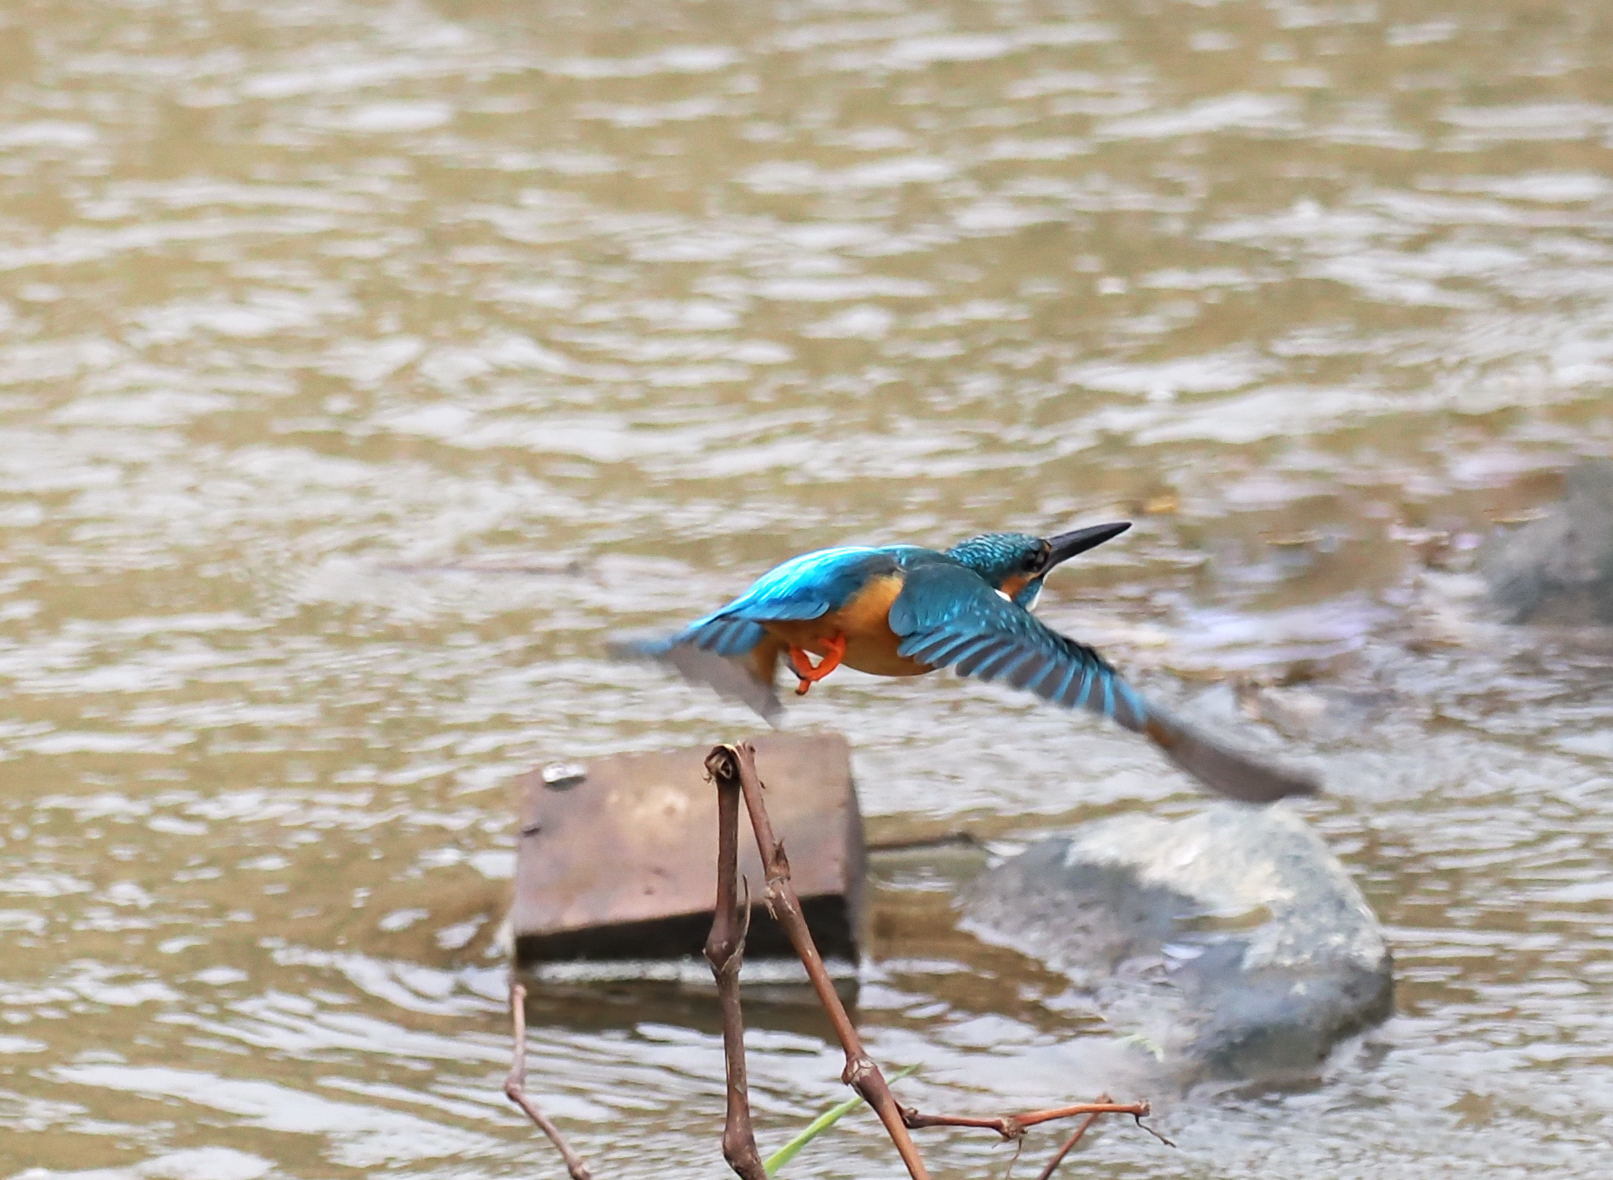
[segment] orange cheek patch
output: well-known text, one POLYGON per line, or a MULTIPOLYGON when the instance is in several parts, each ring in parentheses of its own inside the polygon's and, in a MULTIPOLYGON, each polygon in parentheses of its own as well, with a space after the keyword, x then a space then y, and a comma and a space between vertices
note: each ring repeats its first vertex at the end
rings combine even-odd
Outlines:
POLYGON ((1011 599, 1017 596, 1032 579, 1027 575, 1012 575, 1001 584, 1000 591, 1011 599))

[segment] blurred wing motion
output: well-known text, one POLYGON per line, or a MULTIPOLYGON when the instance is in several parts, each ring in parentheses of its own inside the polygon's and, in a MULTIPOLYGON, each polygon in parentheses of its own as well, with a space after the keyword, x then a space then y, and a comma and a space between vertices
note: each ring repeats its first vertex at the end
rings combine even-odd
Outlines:
POLYGON ((771 724, 777 724, 783 706, 774 689, 772 672, 781 649, 770 641, 760 641, 751 648, 751 660, 728 658, 685 638, 686 632, 674 635, 609 641, 606 646, 607 654, 613 658, 654 660, 671 668, 687 681, 708 686, 723 696, 747 705, 771 724))
POLYGON ((775 669, 786 645, 769 635, 763 624, 770 621, 798 621, 818 618, 841 606, 870 578, 896 569, 896 562, 887 551, 862 547, 845 547, 811 552, 784 562, 758 579, 746 592, 723 607, 671 635, 610 642, 606 651, 615 658, 650 659, 666 664, 689 681, 706 684, 725 696, 747 705, 775 725, 782 707, 773 687, 775 669))
POLYGON ((936 666, 950 666, 963 675, 1031 691, 1043 699, 1068 708, 1087 708, 1151 739, 1171 761, 1220 794, 1242 802, 1263 803, 1291 795, 1315 793, 1319 785, 1309 776, 1269 766, 1217 744, 1144 701, 1095 650, 1048 628, 1028 612, 1004 598, 973 571, 947 562, 914 567, 889 612, 890 627, 900 639, 899 654, 936 666))

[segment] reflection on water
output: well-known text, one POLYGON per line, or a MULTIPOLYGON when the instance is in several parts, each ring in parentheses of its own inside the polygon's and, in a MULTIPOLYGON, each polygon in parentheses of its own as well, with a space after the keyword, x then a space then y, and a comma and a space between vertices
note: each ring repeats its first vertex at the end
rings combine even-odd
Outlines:
MULTIPOLYGON (((492 930, 510 869, 508 778, 537 760, 724 737, 751 722, 706 697, 598 659, 600 632, 685 617, 791 551, 848 539, 950 540, 985 527, 1050 529, 1124 512, 1139 526, 1056 579, 1042 610, 1202 717, 1316 753, 1336 792, 1307 808, 1391 926, 1401 1012, 1295 1092, 1153 1094, 1180 1153, 1115 1127, 1085 1148, 1094 1165, 1127 1175, 1543 1170, 1591 1176, 1613 1122, 1610 651, 1584 635, 1506 632, 1470 617, 1422 569, 1432 551, 1459 568, 1473 536, 1540 503, 1573 457, 1613 451, 1613 93, 1602 4, 1299 3, 698 6, 445 3, 102 3, 0 7, 0 920, 11 953, 0 975, 0 1158, 7 1175, 101 1177, 507 1176, 546 1157, 498 1093, 507 1054, 492 930)), ((796 709, 800 721, 850 730, 874 830, 895 838, 960 828, 1008 842, 1123 807, 1192 808, 1191 789, 1124 738, 981 685, 876 683, 850 674, 796 709)), ((930 1107, 1028 1106, 1125 1084, 1071 1073, 1070 1038, 1107 1036, 1060 986, 951 929, 948 871, 901 865, 885 873, 861 1017, 878 1054, 924 1067, 910 1092, 930 1107)), ((701 994, 602 987, 538 997, 531 1074, 604 1177, 661 1176, 668 1158, 719 1173, 720 1045, 701 994)), ((789 995, 754 1006, 753 1086, 764 1138, 775 1142, 841 1087, 814 1013, 789 995)), ((798 1160, 796 1176, 895 1175, 895 1162, 865 1120, 798 1160)), ((1006 1153, 967 1135, 936 1138, 938 1176, 1002 1174, 1006 1153)))

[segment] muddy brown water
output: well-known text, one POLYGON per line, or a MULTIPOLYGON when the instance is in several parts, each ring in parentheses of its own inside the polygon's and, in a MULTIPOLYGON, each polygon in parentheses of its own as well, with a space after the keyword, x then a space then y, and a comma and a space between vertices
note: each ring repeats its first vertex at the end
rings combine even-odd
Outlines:
MULTIPOLYGON (((706 741, 748 729, 744 713, 598 656, 603 632, 667 624, 715 604, 773 561, 814 546, 1135 518, 1134 531, 1055 577, 1041 609, 1198 717, 1318 764, 1334 793, 1304 807, 1383 914, 1398 958, 1398 1015, 1289 1085, 1153 1094, 1176 1151, 1116 1124, 1085 1146, 1085 1165, 1123 1176, 1601 1175, 1613 1121, 1613 645, 1593 635, 1494 628, 1457 591, 1473 539, 1551 498, 1565 465, 1613 450, 1613 26, 1602 3, 1298 2, 494 4, 479 0, 7 3, 0 20, 0 1175, 32 1178, 501 1177, 558 1171, 498 1092, 507 1060, 500 967, 488 941, 512 867, 509 779, 542 759, 706 741)), ((893 841, 964 829, 1003 847, 1119 809, 1189 810, 1195 793, 1125 735, 956 680, 881 683, 846 672, 799 705, 796 722, 848 731, 874 836, 893 841)), ((878 1055, 922 1067, 908 1093, 929 1109, 1025 1108, 1123 1086, 1071 1049, 1112 1037, 1052 975, 956 933, 948 858, 884 861, 859 1017, 878 1055)), ((534 1002, 532 1074, 601 1177, 719 1176, 720 1044, 701 988, 555 988, 534 1002)), ((752 1080, 763 1140, 774 1146, 841 1090, 821 1021, 790 991, 753 1001, 752 1080)), ((806 1152, 791 1177, 896 1177, 899 1165, 866 1117, 806 1152)), ((1003 1176, 1009 1156, 979 1136, 929 1133, 938 1177, 1003 1176)), ((1016 1175, 1052 1151, 1043 1134, 1016 1175)))

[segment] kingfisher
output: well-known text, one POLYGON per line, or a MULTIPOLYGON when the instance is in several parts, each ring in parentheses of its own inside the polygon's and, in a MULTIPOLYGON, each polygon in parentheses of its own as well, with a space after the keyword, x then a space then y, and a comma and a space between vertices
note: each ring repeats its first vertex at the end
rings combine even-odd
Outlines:
POLYGON ((1130 521, 1088 526, 1045 538, 1012 531, 972 536, 943 551, 912 545, 836 547, 809 552, 776 565, 731 602, 669 635, 617 641, 608 646, 613 657, 656 660, 747 705, 772 722, 782 707, 773 687, 780 662, 787 661, 801 696, 842 665, 880 676, 917 676, 945 667, 977 680, 1002 682, 1065 708, 1091 710, 1150 740, 1169 760, 1218 793, 1240 801, 1261 803, 1317 791, 1317 781, 1302 773, 1272 766, 1218 744, 1147 701, 1093 648, 1049 628, 1031 612, 1051 569, 1127 531, 1130 521))

